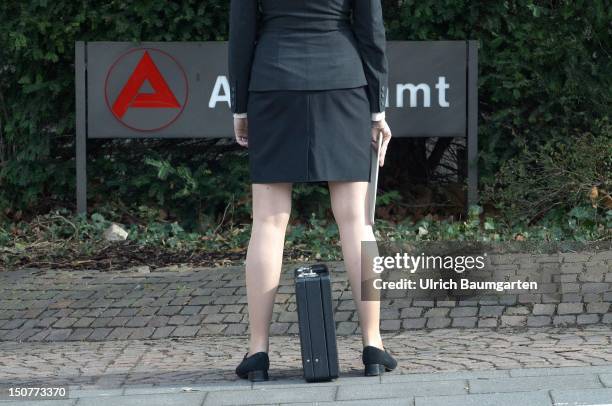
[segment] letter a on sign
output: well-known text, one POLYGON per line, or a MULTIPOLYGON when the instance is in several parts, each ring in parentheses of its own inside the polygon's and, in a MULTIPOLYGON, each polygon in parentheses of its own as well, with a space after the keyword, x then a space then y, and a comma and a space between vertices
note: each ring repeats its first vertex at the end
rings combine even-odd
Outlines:
POLYGON ((148 51, 145 51, 133 72, 120 92, 112 107, 112 111, 117 117, 122 118, 129 108, 181 108, 180 104, 152 59, 148 51), (140 93, 139 91, 146 80, 153 89, 154 93, 140 93))

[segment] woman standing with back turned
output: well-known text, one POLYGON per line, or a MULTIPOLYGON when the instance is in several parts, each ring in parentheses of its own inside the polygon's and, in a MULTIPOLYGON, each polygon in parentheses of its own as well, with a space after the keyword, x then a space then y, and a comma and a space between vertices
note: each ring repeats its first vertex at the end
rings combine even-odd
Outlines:
POLYGON ((375 241, 368 213, 366 194, 370 178, 371 150, 378 135, 384 137, 379 153, 381 167, 391 134, 384 113, 387 95, 388 65, 385 52, 386 42, 380 0, 232 0, 230 8, 229 65, 230 94, 236 140, 241 145, 249 148, 249 162, 252 187, 253 223, 246 261, 246 279, 250 332, 249 350, 235 372, 242 378, 268 379, 268 343, 274 300, 280 277, 285 233, 291 210, 292 183, 327 181, 330 191, 332 211, 339 228, 343 256, 358 313, 364 347, 362 358, 368 376, 396 368, 396 362, 384 348, 379 328, 380 301, 361 301, 361 241, 375 241))

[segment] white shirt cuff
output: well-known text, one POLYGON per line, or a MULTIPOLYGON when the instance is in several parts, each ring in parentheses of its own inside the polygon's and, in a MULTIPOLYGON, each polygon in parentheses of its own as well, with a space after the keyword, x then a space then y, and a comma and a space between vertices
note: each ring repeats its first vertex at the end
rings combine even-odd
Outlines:
POLYGON ((384 112, 372 113, 371 120, 374 121, 380 121, 384 119, 385 119, 385 112, 383 111, 384 112))
POLYGON ((247 118, 247 113, 233 113, 233 117, 236 118, 247 118))

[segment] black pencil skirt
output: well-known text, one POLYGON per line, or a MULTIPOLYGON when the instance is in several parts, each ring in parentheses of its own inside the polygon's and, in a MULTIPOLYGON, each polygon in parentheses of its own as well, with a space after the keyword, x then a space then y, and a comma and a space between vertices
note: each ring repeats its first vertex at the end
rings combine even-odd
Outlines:
POLYGON ((248 148, 251 183, 339 181, 370 181, 371 139, 371 116, 369 103, 365 87, 343 89, 321 90, 294 90, 250 91, 247 107, 249 144, 248 148))

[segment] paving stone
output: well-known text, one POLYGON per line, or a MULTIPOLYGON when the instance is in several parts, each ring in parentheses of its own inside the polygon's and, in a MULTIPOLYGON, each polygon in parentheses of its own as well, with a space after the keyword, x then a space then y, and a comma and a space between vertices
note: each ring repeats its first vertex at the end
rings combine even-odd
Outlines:
POLYGON ((504 308, 504 306, 481 306, 479 310, 479 316, 482 317, 494 317, 501 316, 503 312, 504 308))
POLYGON ((533 314, 537 316, 540 315, 550 316, 555 313, 556 305, 552 304, 543 304, 535 303, 533 309, 533 314))
POLYGON ((134 316, 138 313, 139 309, 140 308, 124 308, 119 312, 118 316, 126 317, 130 317, 134 316))
POLYGON ((152 317, 147 325, 151 327, 162 327, 167 325, 169 320, 169 317, 165 316, 155 316, 153 317, 152 317))
POLYGON ((432 318, 427 318, 427 328, 443 328, 447 327, 451 325, 451 319, 447 317, 430 317, 432 318))
POLYGON ((538 327, 550 325, 552 322, 552 318, 549 316, 528 316, 527 319, 527 326, 532 327, 538 327))
POLYGON ((467 387, 465 382, 461 380, 450 380, 448 381, 424 382, 419 382, 418 385, 408 385, 404 383, 370 384, 339 386, 336 398, 338 400, 357 400, 374 399, 397 398, 409 398, 412 396, 420 396, 429 395, 435 393, 439 396, 446 395, 467 394, 467 387))
POLYGON ((558 293, 544 293, 541 298, 541 302, 544 303, 560 303, 561 301, 561 295, 558 293))
POLYGON ((156 339, 169 337, 176 327, 174 326, 168 326, 164 327, 160 327, 156 328, 151 338, 156 339))
POLYGON ((550 392, 552 398, 555 405, 605 405, 609 403, 612 398, 612 389, 593 389, 589 390, 581 389, 566 390, 560 389, 555 389, 550 392))
POLYGON ((242 310, 244 306, 245 305, 239 304, 231 304, 229 305, 224 305, 221 310, 221 313, 240 313, 242 310))
POLYGON ((519 392, 511 393, 477 394, 442 396, 420 396, 415 398, 415 406, 479 406, 484 405, 507 406, 525 405, 534 406, 551 406, 550 398, 547 391, 540 391, 519 392))
POLYGON ((121 327, 117 327, 113 329, 113 331, 104 339, 109 340, 125 340, 129 338, 129 336, 136 330, 133 328, 121 327))
POLYGON ((473 316, 471 317, 456 317, 452 319, 452 326, 455 327, 471 328, 476 327, 477 322, 478 318, 473 316))
POLYGON ((45 341, 63 341, 67 339, 70 335, 72 333, 72 329, 52 329, 49 334, 45 337, 45 341))
POLYGON ((213 299, 214 304, 222 305, 223 304, 233 304, 237 303, 239 297, 235 296, 220 296, 213 299))
POLYGON ((393 320, 394 319, 389 319, 385 320, 381 320, 380 327, 381 331, 399 331, 401 327, 401 320, 397 319, 393 320))
POLYGON ((358 327, 358 323, 345 321, 337 323, 336 332, 339 335, 350 335, 354 333, 358 327))
POLYGON ((590 374, 586 375, 548 376, 539 376, 491 379, 485 381, 481 380, 469 380, 470 389, 470 393, 494 393, 513 392, 538 390, 542 388, 555 389, 570 389, 601 388, 602 386, 595 374, 590 374))
POLYGON ((291 325, 288 330, 287 333, 290 334, 299 334, 299 327, 298 323, 291 323, 291 325))
POLYGON ((608 314, 604 314, 602 318, 602 323, 604 323, 608 324, 612 323, 612 313, 606 313, 608 314))
POLYGON ((400 319, 410 318, 414 318, 421 317, 423 310, 422 308, 414 307, 408 307, 401 309, 400 319))
POLYGON ((297 387, 246 391, 242 390, 228 391, 213 391, 208 393, 204 402, 204 406, 246 405, 267 404, 277 404, 281 402, 287 403, 298 402, 328 402, 333 401, 336 391, 336 386, 321 386, 309 387, 297 387))
POLYGON ((350 320, 351 316, 352 316, 353 312, 349 311, 339 311, 334 313, 334 320, 337 322, 350 320))
POLYGON ((478 304, 478 300, 476 299, 460 299, 459 302, 459 306, 465 306, 476 307, 478 304))
POLYGON ((83 328, 88 327, 92 324, 95 319, 91 317, 81 317, 71 326, 74 328, 83 328))
POLYGON ((220 313, 218 314, 214 313, 208 315, 204 318, 204 322, 207 323, 219 323, 223 321, 227 315, 228 314, 224 314, 220 313))
POLYGON ((607 283, 586 282, 581 285, 581 289, 580 289, 583 294, 594 293, 603 293, 609 290, 610 289, 610 285, 611 284, 607 283))
POLYGON ((89 406, 105 406, 109 405, 118 406, 161 406, 170 405, 193 406, 201 406, 207 392, 202 393, 165 393, 149 395, 115 396, 102 396, 82 398, 79 402, 80 405, 89 406))
POLYGON ((481 306, 491 306, 496 305, 500 302, 499 301, 498 297, 494 296, 483 296, 478 301, 481 306))
POLYGON ((156 328, 152 327, 141 327, 139 328, 134 328, 133 331, 129 337, 129 339, 134 340, 140 340, 150 338, 153 334, 156 328))
POLYGON ((15 340, 20 341, 26 341, 31 337, 41 332, 41 328, 23 328, 19 330, 23 332, 16 337, 15 336, 15 340))
MULTIPOLYGON (((242 321, 243 317, 243 315, 241 314, 227 314, 223 321, 228 324, 231 323, 239 323, 242 321)), ((286 320, 278 320, 281 321, 288 321, 286 320)), ((201 324, 199 323, 193 323, 196 324, 201 324)), ((297 322, 297 317, 296 320, 297 322)))
POLYGON ((518 297, 518 303, 528 303, 526 304, 533 303, 540 303, 541 301, 541 294, 528 293, 526 294, 520 294, 518 297))
POLYGON ((517 316, 526 315, 530 314, 530 309, 525 306, 515 306, 511 307, 507 307, 504 312, 505 315, 513 316, 517 316))
POLYGON ((184 306, 181 310, 181 314, 190 316, 194 314, 197 314, 201 312, 203 308, 203 306, 184 306))
POLYGON ((451 310, 450 315, 451 317, 456 318, 454 317, 459 317, 476 316, 478 312, 478 308, 476 307, 458 307, 451 310))
POLYGON ((227 328, 227 324, 207 324, 203 326, 198 331, 197 335, 200 336, 205 336, 213 334, 220 334, 227 328))
POLYGON ((512 377, 548 376, 571 375, 580 375, 612 373, 612 366, 608 365, 599 365, 597 366, 574 366, 566 367, 568 366, 546 367, 535 367, 529 368, 527 367, 509 370, 509 375, 512 377))
POLYGON ((245 334, 247 330, 248 325, 245 323, 236 323, 234 324, 228 324, 227 328, 224 330, 224 334, 229 336, 240 335, 245 334))
POLYGON ((577 316, 577 324, 580 325, 591 324, 595 324, 599 322, 599 317, 601 317, 597 314, 582 314, 577 316))
POLYGON ((414 299, 413 302, 413 306, 416 307, 433 307, 434 305, 434 301, 432 300, 414 299))
POLYGON ((564 315, 560 316, 554 316, 553 319, 553 325, 557 326, 559 325, 563 326, 564 325, 572 325, 576 324, 576 316, 574 315, 564 315))
POLYGON ((479 318, 478 321, 477 326, 486 328, 493 327, 497 327, 498 322, 497 318, 479 318))
POLYGON ((177 315, 182 310, 182 306, 167 306, 160 308, 157 314, 161 316, 170 316, 177 315))
POLYGON ((75 328, 72 333, 67 339, 67 341, 79 341, 86 340, 94 331, 94 329, 90 328, 75 328))
POLYGON ((526 324, 527 316, 516 316, 502 315, 501 318, 500 322, 501 326, 523 326, 526 324))
POLYGON ((339 306, 338 304, 337 310, 356 310, 355 304, 353 300, 341 300, 339 306))
POLYGON ((273 322, 270 326, 270 334, 273 335, 277 335, 286 333, 290 325, 290 323, 286 323, 273 322))
POLYGON ((381 305, 380 315, 380 319, 383 320, 398 320, 400 315, 399 309, 391 308, 382 308, 382 306, 381 305))
POLYGON ((187 321, 188 317, 189 316, 181 315, 176 315, 169 318, 167 325, 182 325, 187 321))
POLYGON ((111 333, 113 329, 111 328, 94 328, 94 329, 93 333, 88 336, 88 339, 92 341, 96 341, 103 340, 111 333))
POLYGON ((557 312, 559 315, 574 314, 579 314, 583 312, 584 310, 584 305, 581 303, 560 303, 557 307, 557 312))
POLYGON ((297 322, 298 320, 297 312, 290 312, 284 311, 279 314, 278 321, 281 322, 297 322))
POLYGON ((171 336, 176 337, 194 337, 200 328, 199 326, 178 326, 171 334, 171 336))
POLYGON ((130 317, 119 317, 119 316, 111 319, 106 325, 108 327, 123 327, 130 319, 130 317))
POLYGON ((516 295, 504 295, 499 297, 499 303, 505 305, 509 305, 507 306, 513 305, 517 303, 517 299, 516 295))
POLYGON ((599 293, 590 293, 588 294, 584 294, 582 300, 585 303, 597 303, 602 302, 603 298, 603 295, 599 293))
POLYGON ((200 314, 210 314, 219 313, 221 310, 222 306, 220 305, 212 305, 206 304, 208 305, 202 306, 202 311, 201 309, 200 314))
POLYGON ((433 308, 428 310, 424 313, 424 317, 429 318, 442 318, 448 315, 449 313, 449 309, 447 308, 433 308))
POLYGON ((13 341, 17 340, 18 337, 29 329, 25 328, 17 328, 19 329, 5 330, 0 330, 0 341, 13 341))
POLYGON ((127 327, 143 327, 145 326, 151 321, 152 317, 150 316, 137 316, 129 319, 125 325, 127 327))
POLYGON ((50 334, 51 330, 49 329, 43 329, 43 330, 28 338, 27 341, 32 342, 39 342, 44 341, 45 338, 50 334))
MULTIPOLYGON (((18 319, 14 320, 11 320, 5 324, 2 328, 2 329, 7 330, 11 330, 20 328, 27 320, 25 319, 18 319)), ((47 327, 43 325, 39 327, 47 327)))
POLYGON ((102 312, 99 317, 107 318, 108 317, 114 317, 118 315, 120 313, 121 309, 122 308, 113 308, 111 309, 107 309, 102 312))
POLYGON ((583 264, 579 263, 565 263, 561 265, 560 269, 562 273, 564 273, 577 274, 582 272, 583 270, 583 264))
POLYGON ((406 319, 402 321, 402 327, 409 330, 412 329, 420 329, 425 327, 427 319, 423 318, 417 318, 413 319, 406 319))
POLYGON ((561 302, 572 303, 581 303, 583 298, 581 294, 577 293, 571 293, 573 292, 568 293, 569 291, 570 290, 565 290, 565 286, 564 285, 564 290, 561 297, 561 302))

